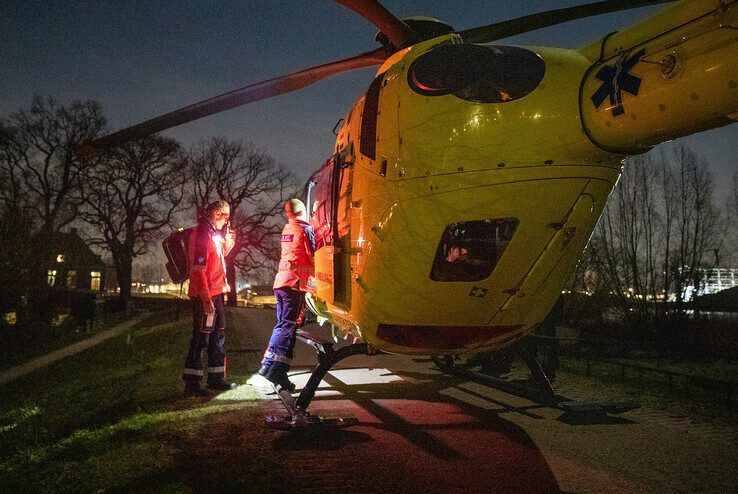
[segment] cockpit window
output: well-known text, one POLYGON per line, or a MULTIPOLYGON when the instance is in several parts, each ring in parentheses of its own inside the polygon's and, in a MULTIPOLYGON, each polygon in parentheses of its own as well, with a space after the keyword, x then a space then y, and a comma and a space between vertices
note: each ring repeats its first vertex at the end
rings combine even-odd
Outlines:
POLYGON ((489 277, 505 251, 518 225, 518 219, 509 218, 505 219, 477 220, 448 225, 443 234, 437 250, 430 276, 432 280, 444 282, 471 282, 480 281, 489 277))
POLYGON ((540 84, 545 72, 545 63, 538 55, 527 49, 509 46, 487 46, 468 44, 443 45, 429 51, 413 61, 408 72, 408 83, 415 92, 428 96, 438 96, 451 94, 465 100, 481 103, 501 103, 521 98, 531 92, 540 84))

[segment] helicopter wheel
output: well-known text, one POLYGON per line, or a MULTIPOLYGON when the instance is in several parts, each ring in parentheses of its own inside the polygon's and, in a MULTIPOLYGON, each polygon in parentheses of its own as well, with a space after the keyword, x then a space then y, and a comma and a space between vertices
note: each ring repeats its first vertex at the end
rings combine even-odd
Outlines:
POLYGON ((450 374, 457 370, 457 366, 454 360, 454 355, 432 355, 431 359, 436 367, 441 371, 445 373, 450 374))

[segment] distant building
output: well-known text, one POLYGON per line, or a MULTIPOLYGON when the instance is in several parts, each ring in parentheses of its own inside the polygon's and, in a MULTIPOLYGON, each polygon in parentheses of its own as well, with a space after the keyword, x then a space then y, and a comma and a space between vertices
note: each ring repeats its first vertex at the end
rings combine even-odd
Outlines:
POLYGON ((237 305, 241 306, 252 307, 272 308, 276 307, 276 298, 273 291, 272 285, 253 285, 248 283, 239 289, 237 297, 237 305))
POLYGON ((132 283, 132 293, 150 294, 178 298, 187 298, 189 279, 182 284, 177 284, 170 281, 162 281, 158 283, 148 283, 135 280, 132 283))
POLYGON ((104 292, 105 284, 106 266, 101 257, 93 253, 80 237, 75 229, 70 229, 70 231, 56 234, 52 242, 54 255, 51 266, 47 266, 47 285, 69 290, 88 290, 96 292, 104 292))
POLYGON ((699 295, 715 293, 733 287, 738 286, 738 269, 732 268, 717 268, 715 269, 701 269, 700 272, 703 282, 701 284, 699 295))
POLYGON ((685 296, 685 300, 692 300, 693 297, 712 294, 731 288, 738 286, 738 269, 734 268, 714 268, 710 269, 699 269, 700 282, 698 290, 694 291, 694 286, 690 285, 686 287, 684 292, 685 296))

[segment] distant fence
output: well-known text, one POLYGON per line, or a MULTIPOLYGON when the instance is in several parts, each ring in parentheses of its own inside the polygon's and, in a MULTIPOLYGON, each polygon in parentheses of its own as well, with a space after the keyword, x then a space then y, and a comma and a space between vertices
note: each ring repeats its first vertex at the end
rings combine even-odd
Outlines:
MULTIPOLYGON (((703 330, 693 330, 674 333, 675 338, 665 341, 657 341, 647 338, 627 338, 611 336, 606 333, 601 336, 592 337, 558 338, 566 348, 572 351, 586 351, 590 353, 615 357, 650 356, 659 358, 688 356, 695 357, 717 357, 727 359, 738 359, 738 321, 734 323, 722 325, 718 328, 707 328, 703 330)), ((589 333, 594 335, 598 332, 590 328, 589 333)))
POLYGON ((732 407, 734 403, 734 397, 738 388, 738 381, 703 376, 667 369, 619 360, 606 359, 589 356, 584 356, 586 364, 586 372, 589 377, 592 373, 592 363, 599 363, 618 367, 621 381, 627 381, 627 370, 638 373, 640 377, 645 372, 663 375, 670 390, 674 388, 675 379, 680 379, 691 382, 694 385, 704 390, 717 392, 725 396, 725 403, 728 407, 732 407))
POLYGON ((735 403, 734 399, 738 391, 738 380, 716 378, 627 361, 612 355, 605 355, 597 354, 585 349, 600 348, 614 344, 625 344, 626 349, 629 345, 634 348, 645 345, 655 347, 664 347, 668 349, 674 349, 674 345, 662 345, 652 342, 637 342, 622 340, 607 339, 603 340, 559 337, 538 336, 534 337, 540 341, 556 342, 560 348, 567 350, 585 362, 587 376, 591 376, 593 364, 612 366, 619 370, 620 381, 626 381, 629 374, 641 376, 645 373, 659 374, 663 376, 667 385, 670 390, 674 389, 675 382, 679 380, 689 382, 705 391, 716 392, 724 396, 726 405, 731 408, 735 403), (559 345, 566 342, 567 346, 559 345))

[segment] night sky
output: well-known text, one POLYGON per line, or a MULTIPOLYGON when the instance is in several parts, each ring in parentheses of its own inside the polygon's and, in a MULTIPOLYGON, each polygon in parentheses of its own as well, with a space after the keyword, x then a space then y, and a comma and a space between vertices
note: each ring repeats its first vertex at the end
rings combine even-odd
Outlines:
MULTIPOLYGON (((344 58, 378 47, 373 39, 377 29, 354 13, 328 0, 201 1, 157 2, 41 1, 5 0, 0 19, 0 117, 29 105, 34 94, 52 96, 65 104, 74 99, 94 99, 101 102, 112 131, 223 92, 314 65, 344 58)), ((213 135, 252 141, 304 179, 329 156, 333 143, 332 128, 370 83, 376 69, 370 68, 344 74, 299 91, 225 112, 166 132, 188 145, 213 135)), ((441 19, 460 30, 554 8, 565 7, 586 2, 561 0, 513 1, 384 0, 383 4, 399 17, 426 15, 441 19)), ((511 44, 532 44, 577 48, 664 8, 657 6, 595 17, 529 33, 502 41, 511 44)), ((738 125, 732 125, 678 140, 689 145, 710 162, 718 182, 727 183, 738 163, 738 125)))

